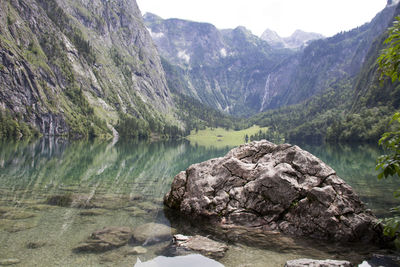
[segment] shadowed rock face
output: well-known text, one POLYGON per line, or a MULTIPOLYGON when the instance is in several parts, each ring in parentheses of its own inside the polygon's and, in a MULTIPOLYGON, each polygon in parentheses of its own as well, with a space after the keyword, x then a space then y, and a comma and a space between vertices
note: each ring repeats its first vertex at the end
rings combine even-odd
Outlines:
POLYGON ((166 195, 164 201, 166 205, 183 213, 213 218, 222 225, 238 225, 260 228, 267 231, 277 231, 298 236, 305 236, 320 239, 347 242, 359 241, 366 242, 376 242, 380 240, 382 235, 382 229, 377 220, 364 206, 351 187, 338 177, 333 169, 314 156, 298 147, 287 144, 276 145, 265 140, 244 145, 230 151, 226 156, 190 166, 186 171, 180 173, 175 177, 171 187, 171 191, 166 195))

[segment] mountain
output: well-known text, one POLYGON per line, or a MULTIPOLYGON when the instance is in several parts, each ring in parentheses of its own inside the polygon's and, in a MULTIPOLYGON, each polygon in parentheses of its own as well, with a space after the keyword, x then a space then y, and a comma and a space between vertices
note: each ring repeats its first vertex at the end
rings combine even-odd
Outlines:
POLYGON ((323 35, 316 33, 305 32, 301 30, 296 30, 291 36, 287 37, 280 37, 276 32, 269 29, 266 29, 263 33, 260 38, 265 41, 270 45, 275 48, 282 48, 299 49, 304 47, 308 45, 311 41, 325 38, 323 35))
POLYGON ((305 46, 313 40, 322 39, 325 37, 322 35, 317 33, 305 32, 301 30, 297 30, 289 37, 283 38, 287 48, 297 49, 305 46))
POLYGON ((260 38, 265 41, 271 46, 277 48, 284 48, 286 45, 284 39, 278 35, 275 31, 268 29, 266 29, 262 34, 260 38))
POLYGON ((372 21, 350 31, 341 33, 329 38, 312 41, 308 46, 289 57, 280 64, 276 66, 274 70, 269 73, 263 94, 263 99, 260 111, 277 108, 294 104, 300 103, 325 90, 335 83, 341 80, 356 76, 361 69, 366 59, 367 53, 376 37, 385 31, 392 19, 396 6, 390 5, 380 12, 376 16, 372 21))
POLYGON ((372 21, 350 31, 340 33, 332 37, 312 40, 323 36, 297 30, 291 37, 281 38, 271 30, 267 30, 262 40, 243 27, 225 30, 219 30, 210 24, 174 19, 163 19, 153 14, 145 14, 144 20, 160 53, 170 89, 195 98, 202 103, 233 115, 247 117, 268 110, 300 103, 330 88, 334 83, 354 77, 358 74, 364 63, 369 49, 375 38, 385 31, 393 15, 396 5, 391 4, 379 13, 372 21), (285 47, 301 47, 303 49, 289 49, 285 47))
MULTIPOLYGON (((384 25, 385 21, 389 21, 386 26, 390 26, 395 16, 400 15, 400 6, 390 5, 373 20, 370 30, 375 28, 370 34, 373 40, 368 46, 369 48, 365 54, 361 68, 352 76, 334 81, 329 85, 327 89, 296 105, 285 106, 256 115, 249 121, 263 126, 269 126, 275 132, 270 134, 272 136, 277 133, 289 139, 318 140, 324 139, 330 141, 363 142, 367 141, 376 143, 384 132, 387 131, 388 123, 393 114, 400 106, 400 82, 391 83, 390 79, 380 82, 380 73, 376 62, 381 50, 386 47, 383 43, 387 36, 386 30, 380 31, 380 26, 384 25), (377 33, 374 37, 372 32, 377 33)), ((363 37, 366 33, 366 26, 357 31, 363 37)), ((354 34, 352 31, 346 34, 354 34)))
POLYGON ((239 27, 235 29, 219 30, 214 25, 177 19, 163 19, 153 14, 148 13, 144 15, 144 20, 163 60, 163 64, 171 90, 192 97, 209 106, 235 115, 248 116, 257 112, 261 103, 258 95, 264 90, 267 75, 271 72, 274 66, 293 52, 289 50, 275 49, 243 27, 239 27))
POLYGON ((38 131, 44 135, 61 135, 75 137, 110 135, 113 127, 123 128, 125 119, 141 128, 141 134, 152 132, 162 133, 165 125, 179 125, 175 111, 175 107, 158 54, 151 37, 144 25, 141 13, 135 0, 120 0, 116 1, 100 0, 87 1, 81 0, 11 0, 0 2, 0 104, 3 118, 8 120, 7 127, 0 128, 0 135, 24 134, 11 125, 38 131))

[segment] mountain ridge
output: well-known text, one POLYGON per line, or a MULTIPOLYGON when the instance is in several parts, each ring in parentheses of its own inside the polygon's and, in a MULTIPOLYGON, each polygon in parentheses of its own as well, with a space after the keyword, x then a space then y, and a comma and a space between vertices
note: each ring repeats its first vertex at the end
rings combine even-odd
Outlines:
POLYGON ((292 35, 287 37, 283 37, 279 36, 276 32, 270 29, 266 29, 262 34, 260 38, 264 40, 273 47, 278 48, 300 49, 306 46, 312 41, 319 39, 323 39, 325 38, 322 34, 310 32, 306 32, 299 29, 292 33, 292 35))
MULTIPOLYGON (((389 5, 370 22, 347 32, 340 33, 332 37, 307 41, 303 38, 306 34, 300 30, 293 33, 293 43, 301 44, 301 49, 287 49, 269 44, 264 40, 252 34, 243 27, 232 29, 218 30, 214 25, 182 20, 157 18, 152 20, 145 17, 145 23, 153 35, 163 36, 154 40, 164 63, 172 65, 179 70, 173 75, 181 75, 178 79, 167 72, 167 79, 176 81, 180 80, 179 84, 172 84, 170 88, 179 88, 179 92, 195 98, 204 104, 237 116, 247 117, 267 110, 289 105, 300 103, 327 89, 333 82, 355 76, 361 69, 368 51, 374 39, 386 29, 396 6, 389 5), (191 60, 201 55, 201 60, 191 60)), ((272 41, 280 42, 279 36, 270 30, 272 41)))
POLYGON ((77 138, 88 136, 98 136, 111 135, 111 129, 121 125, 123 118, 128 117, 137 124, 141 125, 142 134, 147 135, 151 132, 158 132, 162 134, 164 125, 173 124, 182 127, 175 113, 175 107, 157 51, 149 34, 145 28, 139 8, 134 0, 107 1, 103 0, 88 1, 25 0, 17 1, 11 0, 0 2, 0 79, 2 86, 0 101, 2 111, 10 115, 13 121, 27 124, 36 129, 44 135, 59 135, 77 138))

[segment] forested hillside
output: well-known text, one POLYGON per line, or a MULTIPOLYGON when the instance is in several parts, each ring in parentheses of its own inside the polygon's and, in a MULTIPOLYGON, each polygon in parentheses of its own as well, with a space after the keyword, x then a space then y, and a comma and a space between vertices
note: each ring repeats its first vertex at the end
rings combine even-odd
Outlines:
POLYGON ((44 135, 61 135, 75 138, 111 135, 113 126, 120 129, 121 133, 128 132, 130 136, 147 135, 151 132, 162 134, 173 126, 184 129, 177 117, 175 106, 164 75, 158 54, 150 36, 143 23, 140 11, 134 0, 107 1, 103 0, 86 1, 76 0, 63 1, 53 0, 6 0, 0 2, 0 102, 2 110, 0 136, 19 137, 27 135, 31 132, 39 132, 44 135))
MULTIPOLYGON (((379 81, 380 75, 377 69, 377 59, 384 46, 383 42, 387 36, 387 32, 385 31, 374 38, 360 71, 356 76, 340 80, 334 83, 326 90, 300 104, 281 108, 257 115, 252 119, 252 123, 258 123, 263 126, 270 125, 279 132, 284 134, 288 139, 320 140, 337 141, 367 141, 376 142, 387 128, 388 123, 394 111, 398 109, 400 104, 400 83, 392 84, 389 80, 379 81)), ((400 15, 400 8, 397 6, 386 28, 390 26, 395 16, 400 15)))
POLYGON ((385 129, 388 116, 399 107, 400 91, 398 84, 379 83, 376 62, 387 28, 395 14, 400 14, 395 4, 390 4, 369 23, 348 32, 340 33, 332 37, 309 42, 298 34, 296 49, 278 48, 259 38, 243 27, 221 30, 210 24, 174 19, 165 20, 153 14, 142 15, 134 0, 109 1, 105 0, 84 1, 80 0, 8 0, 0 2, 0 138, 21 138, 33 135, 62 136, 73 138, 98 137, 110 137, 118 132, 120 136, 131 138, 168 137, 179 137, 189 133, 191 129, 201 129, 208 126, 240 129, 253 124, 268 126, 275 135, 284 135, 288 138, 342 140, 376 140, 385 129))

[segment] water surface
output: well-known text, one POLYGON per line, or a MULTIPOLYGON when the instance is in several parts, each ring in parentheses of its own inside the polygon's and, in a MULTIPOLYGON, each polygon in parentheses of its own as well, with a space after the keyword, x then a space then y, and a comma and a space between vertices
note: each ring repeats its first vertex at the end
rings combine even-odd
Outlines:
MULTIPOLYGON (((126 226, 133 227, 149 222, 156 222, 174 226, 183 234, 198 233, 212 235, 216 238, 229 244, 229 249, 225 257, 218 261, 227 266, 281 266, 286 260, 304 257, 329 258, 352 258, 354 262, 363 257, 358 249, 344 253, 334 246, 323 245, 326 249, 318 249, 299 240, 288 238, 265 237, 227 233, 208 229, 207 225, 195 224, 184 218, 168 214, 162 204, 162 198, 169 189, 174 175, 191 165, 211 158, 225 155, 229 147, 217 149, 191 145, 186 141, 149 143, 141 142, 112 144, 100 142, 70 142, 63 140, 50 139, 31 143, 8 143, 0 146, 0 261, 12 259, 17 263, 13 266, 134 266, 138 256, 126 254, 129 245, 109 252, 96 254, 88 253, 74 253, 73 248, 93 232, 107 226, 126 226), (64 205, 48 205, 48 200, 53 196, 71 196, 78 196, 78 201, 64 205), (86 205, 88 199, 92 200, 90 205, 86 205)), ((319 157, 335 169, 339 175, 350 184, 373 211, 380 217, 388 216, 388 208, 398 204, 392 194, 400 185, 399 180, 393 178, 378 182, 374 168, 376 159, 381 152, 377 147, 368 145, 348 146, 336 146, 300 144, 304 148, 319 157)), ((155 258, 167 243, 161 243, 147 247, 149 252, 138 257, 144 262, 155 258)))

